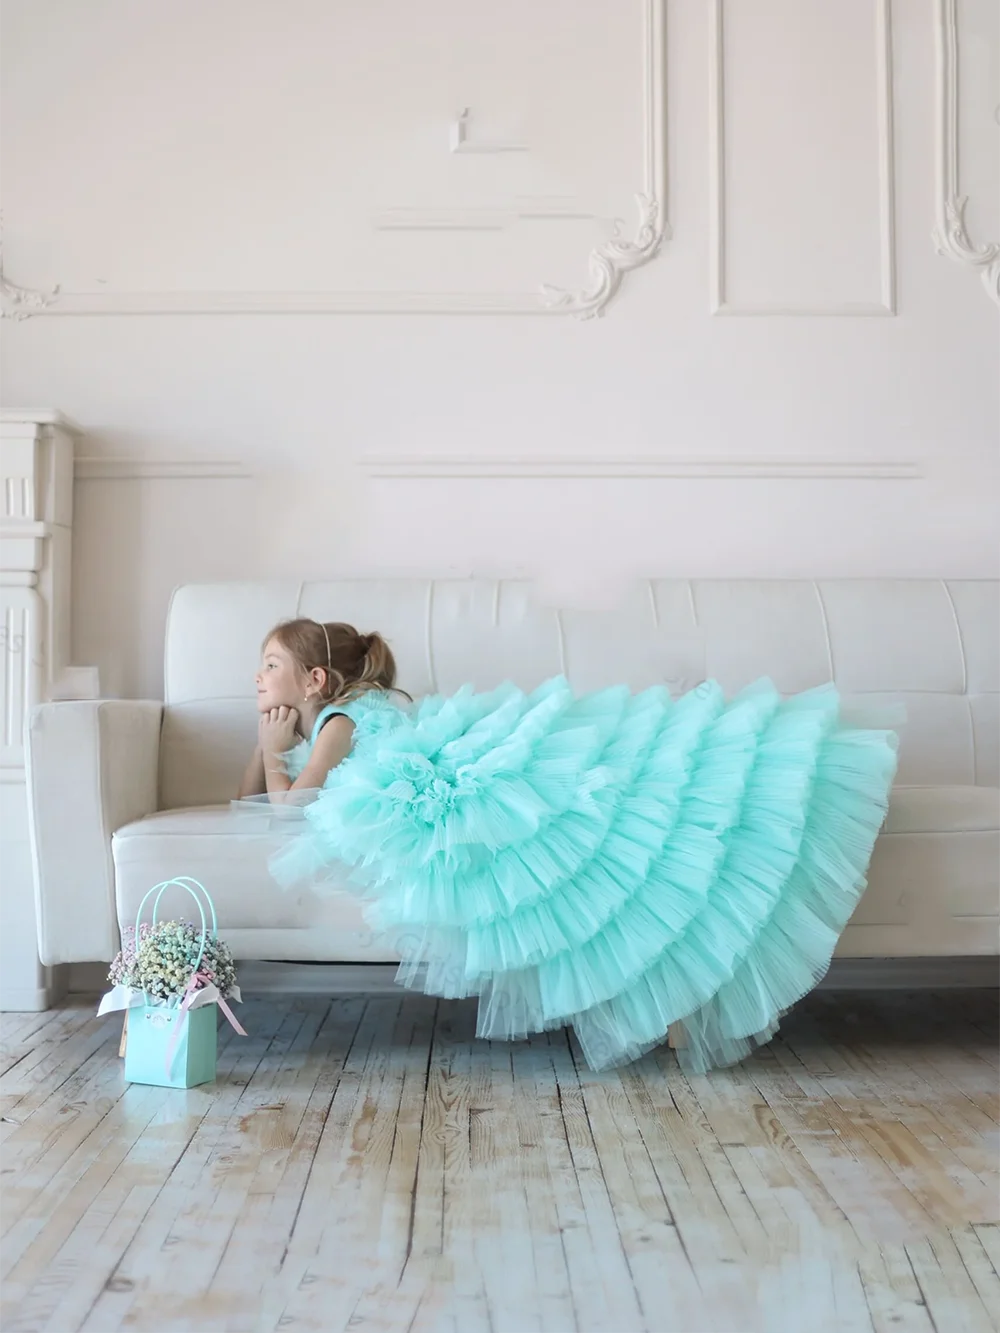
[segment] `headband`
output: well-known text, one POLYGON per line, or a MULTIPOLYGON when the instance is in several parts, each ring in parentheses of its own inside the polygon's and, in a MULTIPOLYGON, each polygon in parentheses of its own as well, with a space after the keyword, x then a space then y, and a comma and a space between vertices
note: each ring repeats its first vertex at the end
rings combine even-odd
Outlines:
MULTIPOLYGON (((316 622, 323 631, 327 655, 327 669, 332 671, 332 661, 331 646, 327 627, 324 622, 316 622)), ((364 653, 368 653, 370 651, 374 637, 373 635, 359 635, 358 638, 364 653)))

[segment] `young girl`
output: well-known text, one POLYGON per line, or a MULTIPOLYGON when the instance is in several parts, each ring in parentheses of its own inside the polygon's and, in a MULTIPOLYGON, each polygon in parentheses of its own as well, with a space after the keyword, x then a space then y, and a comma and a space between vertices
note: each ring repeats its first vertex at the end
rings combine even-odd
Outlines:
POLYGON ((479 1036, 505 1040, 570 1024, 595 1069, 630 1060, 662 1042, 671 1028, 683 1030, 682 1061, 694 1071, 736 1062, 775 1033, 780 1015, 818 983, 864 889, 867 864, 885 815, 897 760, 894 733, 846 726, 832 685, 785 700, 765 681, 727 702, 716 682, 706 682, 676 702, 660 687, 634 696, 623 686, 578 698, 560 677, 527 694, 510 684, 486 694, 468 688, 406 708, 395 702, 395 665, 385 641, 341 625, 294 621, 269 635, 259 676, 260 744, 244 780, 243 793, 319 789, 304 813, 303 831, 273 864, 280 883, 308 881, 322 892, 326 870, 349 865, 371 901, 371 924, 394 933, 402 982, 443 997, 479 996, 479 1036))
POLYGON ((276 625, 265 640, 256 681, 258 709, 258 743, 240 786, 239 798, 321 787, 328 773, 350 754, 354 729, 349 703, 374 690, 384 694, 394 689, 397 668, 391 650, 379 634, 362 635, 350 625, 297 619, 276 625))

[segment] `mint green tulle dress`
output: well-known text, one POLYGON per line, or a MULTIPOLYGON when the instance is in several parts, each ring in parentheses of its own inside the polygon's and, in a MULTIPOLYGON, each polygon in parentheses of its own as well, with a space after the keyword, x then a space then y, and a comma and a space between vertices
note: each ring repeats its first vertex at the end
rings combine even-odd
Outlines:
POLYGON ((503 1040, 571 1024, 588 1063, 596 1070, 632 1060, 663 1041, 671 1023, 683 1025, 682 1063, 695 1072, 736 1062, 774 1035, 780 1015, 817 984, 866 885, 865 873, 885 814, 897 763, 895 733, 846 724, 833 685, 784 699, 765 681, 727 702, 719 685, 708 681, 676 701, 660 688, 633 695, 624 687, 578 697, 561 677, 529 694, 509 685, 485 694, 468 688, 409 707, 378 691, 320 715, 312 737, 287 756, 291 775, 300 772, 321 725, 332 712, 345 713, 356 723, 353 750, 304 811, 303 829, 273 864, 277 879, 287 885, 310 881, 320 892, 329 867, 348 865, 376 930, 389 932, 402 960, 398 980, 435 996, 479 998, 478 1035, 503 1040))

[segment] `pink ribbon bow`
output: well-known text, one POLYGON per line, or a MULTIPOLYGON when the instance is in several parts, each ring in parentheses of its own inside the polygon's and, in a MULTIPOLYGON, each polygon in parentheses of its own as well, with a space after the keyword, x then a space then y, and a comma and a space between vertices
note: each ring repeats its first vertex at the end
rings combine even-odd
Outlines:
MULTIPOLYGON (((173 1060, 179 1040, 182 1026, 198 989, 198 983, 211 984, 211 978, 200 972, 194 972, 188 982, 179 1009, 179 1016, 169 1041, 165 1058, 166 1074, 170 1078, 173 1060)), ((243 1036, 247 1034, 220 993, 215 1001, 237 1034, 243 1036)))

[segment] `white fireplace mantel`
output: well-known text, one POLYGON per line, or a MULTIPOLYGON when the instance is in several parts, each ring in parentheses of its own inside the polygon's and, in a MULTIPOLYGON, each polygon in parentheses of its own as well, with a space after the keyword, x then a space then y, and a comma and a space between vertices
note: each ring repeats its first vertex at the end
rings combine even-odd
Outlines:
POLYGON ((0 789, 0 1009, 29 1011, 47 1008, 52 997, 53 977, 38 959, 25 775, 25 721, 30 709, 46 699, 97 696, 97 672, 70 667, 71 559, 75 427, 57 412, 3 412, 0 421, 0 789))

